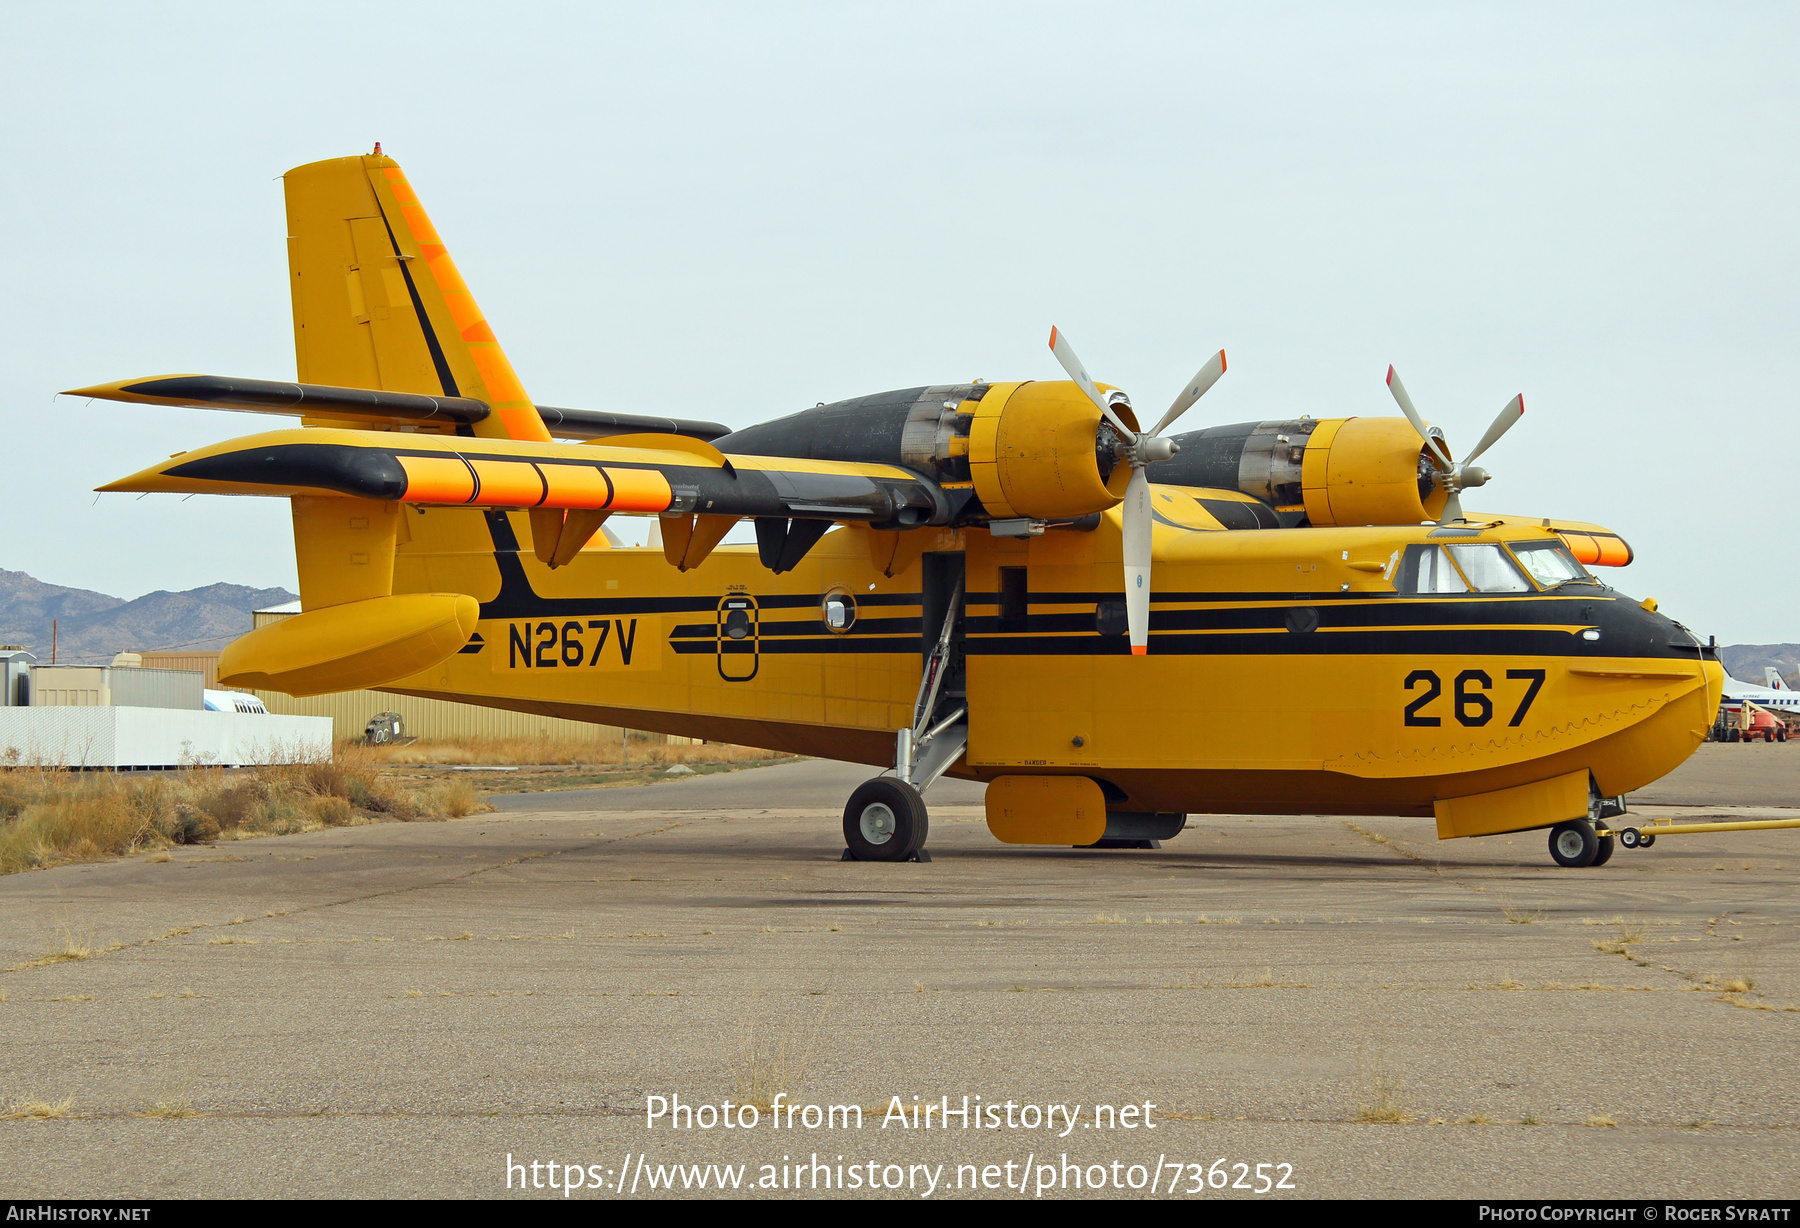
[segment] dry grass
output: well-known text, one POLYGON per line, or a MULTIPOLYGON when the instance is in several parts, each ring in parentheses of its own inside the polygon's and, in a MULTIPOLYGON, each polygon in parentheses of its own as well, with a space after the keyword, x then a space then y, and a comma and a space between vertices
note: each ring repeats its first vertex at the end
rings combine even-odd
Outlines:
POLYGON ((152 776, 62 771, 54 768, 18 767, 0 769, 0 874, 153 850, 153 860, 169 861, 168 847, 271 834, 287 834, 389 819, 407 820, 465 816, 487 807, 467 781, 415 784, 390 778, 368 748, 341 746, 333 759, 228 771, 205 767, 152 776))
POLYGON ((751 1013, 745 1023, 743 1039, 730 1071, 733 1089, 739 1101, 768 1112, 776 1095, 785 1093, 790 1100, 796 1098, 806 1078, 826 1011, 826 1002, 822 1001, 809 1029, 802 1033, 795 1031, 773 1031, 762 1017, 759 992, 752 1000, 751 1013))
POLYGON ((194 1105, 191 1094, 191 1083, 185 1083, 153 1092, 151 1101, 141 1110, 132 1115, 142 1118, 175 1119, 186 1119, 198 1117, 202 1115, 194 1105))
POLYGON ((1603 1128, 1616 1128, 1617 1124, 1609 1115, 1597 1115, 1586 1118, 1584 1125, 1588 1127, 1603 1128))
POLYGON ((59 1101, 51 1101, 32 1094, 26 1094, 9 1098, 0 1108, 0 1120, 50 1119, 66 1117, 74 1105, 73 1097, 66 1097, 59 1101))
POLYGON ((1508 921, 1515 924, 1532 924, 1541 921, 1544 915, 1542 910, 1527 912, 1509 907, 1503 907, 1503 912, 1508 921))
MULTIPOLYGON (((481 737, 444 741, 418 741, 410 744, 368 747, 356 742, 340 743, 339 752, 352 748, 379 764, 417 764, 522 766, 616 764, 622 761, 618 732, 598 729, 592 738, 541 736, 509 738, 481 737)), ((633 766, 742 761, 792 757, 785 753, 718 743, 666 743, 660 734, 632 732, 623 761, 633 766)))
POLYGON ((1358 1108, 1356 1120, 1369 1123, 1402 1124, 1413 1121, 1413 1114, 1405 1107, 1402 1084, 1384 1067, 1374 1071, 1370 1078, 1370 1086, 1367 1098, 1358 1108))

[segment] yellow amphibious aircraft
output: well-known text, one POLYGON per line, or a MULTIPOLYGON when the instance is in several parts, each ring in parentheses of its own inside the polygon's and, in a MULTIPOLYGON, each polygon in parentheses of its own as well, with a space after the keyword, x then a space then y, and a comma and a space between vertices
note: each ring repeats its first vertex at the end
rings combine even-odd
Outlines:
POLYGON ((1671 771, 1700 744, 1718 706, 1722 674, 1714 653, 1674 621, 1596 581, 1583 565, 1628 563, 1626 544, 1596 525, 1463 513, 1459 495, 1488 477, 1472 464, 1523 412, 1516 398, 1462 463, 1388 375, 1404 417, 1277 420, 1164 436, 1226 368, 1218 353, 1147 432, 1122 393, 1091 380, 1060 333, 1051 344, 1070 380, 937 384, 821 406, 733 433, 715 424, 534 405, 399 166, 377 153, 304 165, 285 176, 298 383, 169 374, 78 390, 121 401, 297 415, 301 425, 186 452, 102 489, 273 496, 291 500, 303 613, 239 638, 222 655, 221 681, 305 695, 365 687, 785 750, 892 769, 856 789, 843 816, 848 858, 892 861, 922 857, 929 817, 919 792, 944 773, 986 782, 989 829, 1005 843, 1140 848, 1179 832, 1189 812, 1434 815, 1442 839, 1548 827, 1554 860, 1581 867, 1608 859, 1623 795, 1671 771), (661 548, 619 548, 601 527, 611 514, 660 516, 661 548), (718 544, 745 517, 754 520, 756 546, 718 544))

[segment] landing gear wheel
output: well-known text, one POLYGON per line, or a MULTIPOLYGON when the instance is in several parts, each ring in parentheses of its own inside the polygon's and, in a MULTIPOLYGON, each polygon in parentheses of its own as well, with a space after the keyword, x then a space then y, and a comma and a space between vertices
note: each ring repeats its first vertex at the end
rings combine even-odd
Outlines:
POLYGON ((1615 836, 1611 834, 1597 837, 1597 850, 1593 861, 1589 863, 1591 867, 1598 867, 1605 864, 1612 857, 1615 847, 1615 836))
POLYGON ((1581 868, 1593 865, 1599 852, 1599 838, 1589 822, 1579 819, 1560 823, 1551 829, 1548 843, 1551 855, 1558 865, 1569 868, 1581 868))
POLYGON ((1640 848, 1651 848, 1657 839, 1653 833, 1642 833, 1640 848))
POLYGON ((928 836, 928 815, 926 806, 919 792, 907 783, 893 778, 882 777, 866 781, 853 792, 844 812, 843 830, 851 859, 862 861, 904 861, 921 852, 928 836))
POLYGON ((1627 827, 1618 833, 1618 841, 1625 849, 1636 849, 1642 846, 1644 838, 1637 828, 1627 827))

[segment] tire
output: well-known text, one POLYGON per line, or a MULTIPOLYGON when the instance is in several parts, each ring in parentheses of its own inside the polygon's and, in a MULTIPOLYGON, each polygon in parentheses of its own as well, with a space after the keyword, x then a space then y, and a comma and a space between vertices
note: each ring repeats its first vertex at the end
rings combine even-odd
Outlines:
POLYGON ((1726 738, 1727 742, 1735 743, 1740 741, 1741 737, 1741 731, 1736 728, 1729 730, 1726 738))
POLYGON ((1568 868, 1581 868, 1591 866, 1598 854, 1600 841, 1591 824, 1582 818, 1561 823, 1551 829, 1548 842, 1552 858, 1558 865, 1568 868))
POLYGON ((1625 849, 1636 849, 1640 847, 1643 841, 1642 835, 1637 828, 1628 827, 1618 832, 1618 841, 1625 849))
POLYGON ((903 861, 922 850, 928 836, 928 811, 920 793, 907 783, 893 778, 881 777, 864 782, 853 793, 844 811, 843 830, 850 857, 860 861, 903 861))
POLYGON ((1787 734, 1785 730, 1778 730, 1775 734, 1776 741, 1784 743, 1787 739, 1787 734))
POLYGON ((1616 843, 1616 837, 1611 835, 1597 837, 1597 849, 1594 859, 1589 863, 1590 867, 1596 868, 1605 864, 1612 857, 1616 843))
POLYGON ((1653 833, 1642 833, 1640 848, 1651 848, 1657 839, 1653 833))

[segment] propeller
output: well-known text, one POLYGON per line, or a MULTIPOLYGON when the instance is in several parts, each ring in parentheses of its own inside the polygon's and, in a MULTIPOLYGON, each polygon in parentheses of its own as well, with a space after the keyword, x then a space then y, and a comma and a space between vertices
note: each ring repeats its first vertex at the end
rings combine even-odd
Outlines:
POLYGON ((1441 439, 1428 431, 1395 369, 1390 365, 1387 375, 1387 384, 1396 402, 1426 445, 1436 465, 1434 481, 1446 490, 1446 502, 1439 523, 1446 524, 1464 520, 1459 495, 1462 490, 1486 484, 1492 475, 1472 463, 1502 437, 1522 416, 1524 411, 1522 394, 1516 396, 1503 408, 1474 449, 1462 463, 1453 462, 1441 439))
POLYGON ((1053 328, 1049 342, 1051 350, 1070 377, 1095 404, 1123 441, 1121 459, 1132 468, 1122 505, 1124 577, 1129 638, 1132 655, 1147 654, 1153 523, 1146 466, 1170 458, 1180 449, 1162 433, 1211 388, 1226 370, 1226 355, 1221 349, 1195 374, 1152 430, 1142 432, 1131 429, 1115 411, 1114 403, 1131 404, 1124 393, 1102 394, 1059 329, 1053 328))

